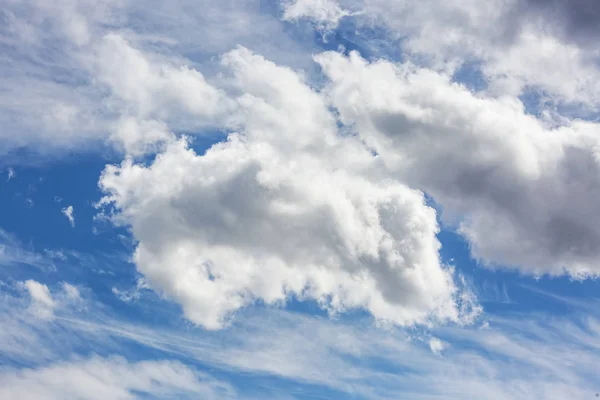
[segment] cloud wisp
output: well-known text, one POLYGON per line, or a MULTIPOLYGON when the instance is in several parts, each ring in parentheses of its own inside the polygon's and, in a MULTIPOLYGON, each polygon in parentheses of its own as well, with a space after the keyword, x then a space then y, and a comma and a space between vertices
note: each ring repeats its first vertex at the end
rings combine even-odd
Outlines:
MULTIPOLYGON (((67 307, 59 308, 53 321, 21 318, 26 303, 12 297, 10 309, 2 309, 3 327, 0 354, 33 367, 5 369, 0 375, 0 381, 12 383, 2 386, 6 393, 39 394, 45 388, 49 396, 74 395, 90 387, 63 380, 50 384, 59 371, 80 370, 81 378, 116 396, 135 392, 147 392, 156 395, 205 395, 209 398, 251 398, 257 387, 240 394, 234 383, 215 379, 194 369, 193 365, 202 365, 219 374, 251 374, 256 380, 270 378, 273 386, 293 382, 308 394, 320 386, 361 398, 378 399, 392 398, 405 399, 462 399, 485 394, 487 398, 507 400, 524 398, 539 399, 585 399, 597 391, 598 379, 590 372, 599 361, 598 316, 576 306, 570 316, 550 318, 543 314, 490 317, 485 324, 468 328, 448 327, 429 332, 416 329, 378 328, 365 319, 335 321, 281 310, 257 309, 241 314, 230 327, 218 333, 197 329, 135 324, 107 316, 88 299, 86 312, 67 307), (159 351, 163 359, 178 358, 180 362, 163 361, 133 362, 120 357, 97 357, 60 361, 59 355, 81 347, 104 353, 130 354, 131 344, 159 351), (117 380, 114 374, 126 369, 130 371, 117 380), (56 341, 56 332, 61 332, 66 340, 56 341)), ((155 303, 153 313, 160 313, 162 308, 155 303)))

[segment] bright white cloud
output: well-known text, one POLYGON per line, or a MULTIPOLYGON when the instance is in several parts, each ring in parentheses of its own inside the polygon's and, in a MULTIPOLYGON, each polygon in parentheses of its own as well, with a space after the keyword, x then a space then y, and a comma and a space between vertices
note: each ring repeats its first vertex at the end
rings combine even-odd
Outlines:
POLYGON ((184 66, 171 65, 168 60, 162 60, 160 55, 145 54, 131 46, 123 37, 116 34, 108 34, 102 39, 97 47, 97 57, 93 60, 97 63, 91 67, 96 70, 96 74, 101 81, 110 87, 112 95, 124 101, 123 105, 130 108, 129 113, 145 117, 156 115, 167 121, 172 108, 178 108, 193 114, 213 114, 218 105, 219 91, 208 85, 204 79, 203 75, 197 71, 184 66))
MULTIPOLYGON (((129 225, 137 244, 134 261, 144 277, 132 291, 112 290, 122 301, 136 300, 147 286, 182 305, 186 318, 210 330, 224 327, 230 316, 253 302, 281 305, 291 296, 316 301, 332 313, 363 309, 379 320, 401 325, 437 322, 471 322, 480 309, 451 269, 440 262, 437 220, 423 193, 430 194, 443 211, 444 222, 456 223, 476 256, 489 264, 510 264, 532 274, 599 275, 600 230, 594 222, 600 211, 594 200, 600 192, 598 124, 572 120, 553 112, 552 118, 528 116, 517 96, 532 85, 557 104, 580 103, 594 108, 599 102, 598 52, 547 27, 544 22, 514 18, 518 0, 490 0, 482 7, 479 1, 285 0, 282 16, 287 22, 307 18, 317 21, 318 29, 333 30, 343 18, 355 18, 357 29, 384 24, 392 40, 402 38, 403 56, 431 69, 385 61, 366 62, 357 54, 324 53, 316 56, 326 80, 316 79, 307 55, 314 44, 297 44, 273 15, 262 14, 255 0, 97 1, 61 0, 58 5, 39 0, 3 4, 0 41, 9 50, 0 69, 0 150, 76 148, 107 139, 126 153, 123 163, 106 167, 99 184, 106 196, 100 204, 115 223, 129 225), (489 87, 476 95, 451 81, 450 76, 466 63, 478 65, 489 87), (180 132, 201 133, 206 129, 229 133, 227 140, 200 154, 180 132), (138 156, 158 153, 153 161, 136 162, 138 156), (304 66, 300 73, 282 65, 304 66)), ((588 374, 598 367, 598 322, 592 318, 579 324, 545 319, 494 321, 481 330, 444 330, 436 338, 415 340, 405 332, 345 325, 273 311, 221 333, 232 341, 156 331, 71 317, 68 305, 84 301, 78 287, 65 283, 57 290, 31 279, 21 284, 30 296, 28 307, 38 319, 6 309, 0 314, 0 353, 8 359, 45 363, 45 367, 0 372, 0 398, 89 398, 90 387, 99 398, 133 398, 140 392, 157 397, 234 398, 233 391, 175 362, 129 362, 119 358, 55 361, 86 341, 94 351, 123 338, 237 371, 257 372, 329 387, 370 398, 463 398, 523 399, 588 398, 595 384, 588 374), (380 361, 390 368, 384 371, 361 361, 380 361), (63 328, 79 334, 64 339, 63 328), (452 346, 453 339, 472 346, 452 346)), ((39 255, 19 249, 0 231, 0 262, 9 265, 24 261, 49 266, 39 255)), ((73 205, 61 210, 74 227, 73 205)), ((62 252, 47 255, 66 262, 62 252)))
POLYGON ((235 116, 240 132, 229 136, 227 142, 215 145, 204 155, 199 155, 189 148, 185 139, 174 142, 147 167, 126 161, 119 166, 108 166, 102 176, 99 186, 108 194, 102 204, 116 207, 115 221, 131 224, 135 236, 140 242, 135 255, 136 264, 152 286, 182 304, 187 318, 208 328, 220 328, 229 314, 258 299, 270 304, 284 302, 290 295, 317 300, 333 312, 353 308, 365 308, 377 318, 403 324, 427 321, 430 317, 458 321, 461 317, 459 293, 453 282, 451 272, 440 264, 436 235, 438 228, 434 210, 426 206, 422 194, 403 185, 377 176, 378 160, 356 140, 339 136, 334 118, 321 96, 314 92, 291 70, 278 66, 240 47, 223 57, 223 64, 232 71, 232 84, 240 89, 235 116))
POLYGON ((284 9, 283 17, 285 20, 292 21, 302 18, 309 18, 321 23, 323 28, 332 29, 336 27, 341 19, 346 16, 352 15, 350 12, 343 10, 335 0, 290 0, 286 1, 283 1, 284 9))
POLYGON ((270 304, 284 303, 290 295, 318 301, 332 312, 363 307, 378 319, 405 325, 437 320, 461 321, 477 311, 468 295, 459 291, 450 271, 439 263, 436 215, 416 189, 429 193, 444 209, 445 220, 459 223, 460 230, 472 245, 474 255, 489 264, 508 264, 534 274, 596 275, 598 229, 587 216, 600 214, 588 195, 595 185, 596 124, 575 122, 568 127, 551 130, 540 121, 525 114, 522 103, 512 97, 488 98, 477 96, 434 71, 382 61, 370 64, 354 53, 348 58, 333 52, 316 56, 330 82, 323 95, 310 89, 294 71, 280 67, 240 47, 221 58, 232 94, 222 101, 232 105, 228 123, 238 131, 200 156, 190 149, 185 138, 165 143, 165 150, 147 167, 129 160, 106 169, 99 184, 107 194, 102 204, 114 207, 113 221, 130 225, 139 244, 134 261, 152 287, 181 304, 188 319, 211 329, 221 328, 233 312, 257 300, 270 304), (338 110, 340 121, 360 137, 342 136, 325 98, 338 110), (374 158, 367 147, 378 152, 374 158))
POLYGON ((520 266, 523 271, 539 274, 562 274, 566 272, 574 276, 597 275, 600 256, 600 230, 592 217, 600 214, 600 209, 594 200, 600 189, 598 153, 600 124, 574 121, 568 126, 550 130, 537 119, 524 113, 522 103, 510 97, 496 99, 477 96, 461 86, 450 82, 446 76, 407 64, 395 64, 384 61, 368 63, 355 53, 345 57, 337 53, 326 53, 316 57, 331 82, 327 92, 343 123, 351 127, 376 151, 395 178, 429 194, 443 207, 445 220, 459 223, 459 229, 470 242, 474 255, 490 263, 520 266))
POLYGON ((90 67, 97 79, 109 88, 111 94, 110 109, 122 116, 114 125, 114 132, 111 138, 124 148, 127 153, 134 155, 157 151, 166 142, 172 140, 174 136, 170 131, 198 131, 215 124, 217 119, 229 114, 231 106, 220 90, 207 83, 202 73, 183 64, 174 62, 156 53, 145 53, 131 46, 122 36, 115 34, 107 34, 95 49, 94 62, 90 67))
MULTIPOLYGON (((385 26, 391 39, 401 39, 401 46, 405 57, 423 62, 437 70, 453 73, 465 64, 477 64, 490 86, 490 91, 496 95, 521 95, 526 88, 533 87, 545 93, 551 103, 581 103, 591 106, 590 111, 600 102, 599 92, 600 70, 597 63, 600 54, 596 49, 581 45, 560 34, 560 20, 538 12, 529 12, 535 7, 528 7, 525 0, 488 0, 483 8, 478 0, 452 0, 448 1, 432 0, 417 1, 377 0, 328 0, 325 5, 316 6, 319 2, 299 1, 294 14, 295 18, 310 18, 322 24, 337 24, 342 15, 324 10, 342 9, 342 5, 361 10, 353 20, 358 27, 385 26)), ((565 15, 571 8, 570 2, 565 2, 565 15)), ((585 5, 577 4, 585 14, 585 5)), ((283 17, 289 19, 285 12, 283 17)))
POLYGON ((234 398, 231 388, 217 381, 199 374, 179 362, 165 361, 142 361, 134 363, 127 361, 121 357, 101 358, 96 356, 89 359, 59 362, 35 369, 7 370, 0 371, 0 397, 7 400, 26 399, 60 400, 65 399, 120 399, 127 400, 149 395, 154 397, 220 399, 234 398))
POLYGON ((72 205, 69 205, 61 210, 61 211, 67 218, 71 226, 73 227, 75 226, 74 209, 72 205))
POLYGON ((28 280, 23 283, 23 287, 27 290, 31 298, 30 311, 37 317, 41 319, 52 319, 55 307, 57 305, 46 285, 33 280, 28 280))
MULTIPOLYGON (((60 291, 51 292, 47 285, 33 280, 29 280, 19 283, 19 286, 27 291, 30 299, 29 310, 33 315, 42 320, 52 320, 55 315, 55 311, 61 310, 62 311, 66 310, 71 306, 83 301, 78 288, 66 282, 62 282, 60 291)), ((26 262, 26 260, 21 260, 21 262, 26 262)))
POLYGON ((440 339, 436 338, 431 338, 429 341, 429 346, 432 352, 435 354, 439 355, 445 348, 445 344, 440 339))
POLYGON ((217 74, 210 59, 243 43, 282 61, 297 65, 310 66, 310 52, 301 44, 292 39, 277 16, 262 13, 254 0, 231 0, 215 2, 210 0, 178 0, 168 5, 159 1, 83 0, 63 0, 51 6, 43 0, 26 0, 21 2, 10 1, 5 3, 0 11, 5 29, 0 30, 0 41, 6 45, 5 61, 0 68, 0 88, 3 94, 0 98, 1 151, 6 152, 21 147, 52 155, 68 149, 81 150, 89 149, 111 138, 127 151, 134 153, 149 151, 173 131, 200 132, 215 105, 212 101, 219 93, 206 83, 196 66, 203 66, 214 79, 217 74), (171 124, 168 130, 160 128, 166 119, 171 124), (150 128, 147 141, 139 137, 150 128))
MULTIPOLYGON (((430 65, 432 69, 381 61, 369 64, 357 55, 322 54, 315 57, 325 71, 325 91, 310 88, 311 71, 296 72, 280 65, 309 65, 297 59, 307 56, 285 33, 277 19, 255 12, 253 1, 193 3, 179 0, 173 5, 113 1, 64 1, 55 9, 40 1, 28 0, 21 9, 10 3, 3 12, 9 27, 1 39, 19 51, 10 54, 1 88, 0 120, 10 133, 1 137, 7 149, 46 142, 70 148, 79 141, 110 140, 126 153, 126 161, 106 169, 99 183, 107 195, 103 202, 115 222, 131 225, 138 245, 134 260, 152 287, 183 305, 186 317, 209 328, 220 328, 231 314, 256 300, 278 305, 291 296, 316 300, 332 312, 362 307, 379 319, 402 324, 466 319, 474 307, 449 268, 439 263, 436 212, 424 202, 424 191, 442 206, 446 222, 457 222, 476 256, 489 263, 510 264, 534 274, 598 275, 600 230, 592 223, 600 211, 591 200, 600 188, 597 173, 598 125, 559 117, 561 128, 549 128, 545 121, 526 115, 516 96, 528 86, 537 86, 567 102, 597 103, 598 71, 585 47, 524 21, 512 36, 507 30, 514 1, 493 1, 484 10, 473 0, 407 2, 310 0, 286 1, 282 17, 289 21, 307 17, 334 26, 357 9, 357 25, 384 22, 393 36, 402 37, 405 55, 430 65), (486 93, 472 94, 438 71, 453 72, 465 62, 478 62, 491 87, 486 93), (228 140, 199 155, 179 133, 208 129, 230 132, 228 140), (229 50, 246 41, 280 63, 275 64, 243 47, 229 50), (158 152, 154 162, 136 164, 135 156, 158 152), (208 57, 228 50, 219 64, 208 57), (44 20, 48 26, 43 32, 35 22, 44 20), (48 58, 44 50, 59 49, 48 58)), ((74 209, 70 205, 61 210, 74 227, 74 209)))
POLYGON ((115 287, 112 288, 112 293, 116 296, 122 301, 128 303, 128 302, 137 301, 141 298, 142 292, 143 290, 150 289, 149 285, 147 283, 144 279, 138 279, 136 283, 135 287, 128 290, 120 290, 115 287))

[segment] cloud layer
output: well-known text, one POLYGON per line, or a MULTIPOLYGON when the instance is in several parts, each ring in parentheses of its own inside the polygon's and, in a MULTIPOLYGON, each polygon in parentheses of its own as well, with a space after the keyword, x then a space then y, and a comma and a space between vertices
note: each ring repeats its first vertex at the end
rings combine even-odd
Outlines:
POLYGON ((87 359, 56 363, 35 369, 26 369, 0 374, 0 397, 7 400, 20 399, 24 398, 34 400, 40 399, 57 400, 65 399, 82 400, 106 399, 127 400, 149 395, 153 397, 220 399, 231 398, 231 390, 217 381, 206 379, 179 362, 161 361, 143 361, 131 364, 121 357, 102 358, 97 356, 87 359))
MULTIPOLYGON (((521 314, 508 314, 503 317, 491 316, 485 323, 467 327, 441 327, 428 332, 418 329, 377 328, 366 318, 332 320, 280 310, 257 308, 241 313, 231 327, 217 333, 178 324, 146 325, 105 314, 106 307, 85 298, 87 309, 79 311, 67 307, 57 310, 57 318, 53 321, 28 318, 24 302, 7 294, 3 288, 4 301, 1 306, 0 356, 18 364, 0 369, 0 394, 5 398, 115 398, 164 397, 221 399, 236 398, 304 398, 328 388, 340 397, 353 396, 360 399, 462 399, 482 396, 496 400, 531 399, 589 399, 597 391, 598 379, 592 371, 600 360, 599 324, 596 303, 579 304, 574 300, 543 297, 539 299, 569 309, 564 316, 530 313, 525 320, 521 314), (75 351, 132 354, 140 355, 140 348, 153 353, 160 360, 138 361, 109 355, 79 357, 61 361, 61 356, 75 351), (193 365, 198 364, 217 376, 249 376, 253 384, 232 379, 230 383, 196 371, 193 365), (177 356, 183 362, 165 361, 177 356)), ((147 313, 169 320, 168 303, 144 302, 137 305, 136 312, 147 313)))

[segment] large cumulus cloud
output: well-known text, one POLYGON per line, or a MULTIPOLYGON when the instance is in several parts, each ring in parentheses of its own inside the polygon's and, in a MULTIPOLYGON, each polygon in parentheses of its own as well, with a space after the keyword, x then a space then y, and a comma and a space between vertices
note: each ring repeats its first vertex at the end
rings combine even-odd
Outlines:
POLYGON ((182 304, 187 318, 208 328, 220 328, 231 313, 256 300, 271 304, 283 302, 291 295, 318 301, 333 312, 362 307, 379 319, 401 324, 425 322, 431 319, 458 321, 471 311, 468 298, 457 289, 450 270, 442 266, 439 259, 438 227, 434 210, 425 204, 423 194, 381 174, 380 161, 354 137, 340 135, 335 120, 322 97, 313 91, 291 70, 278 66, 240 47, 224 56, 223 65, 229 69, 231 82, 242 94, 235 97, 238 132, 230 134, 227 141, 215 145, 202 155, 190 149, 185 138, 172 142, 149 167, 127 160, 119 166, 108 166, 99 183, 108 196, 102 202, 115 206, 118 213, 113 217, 132 226, 134 235, 140 242, 135 255, 137 266, 155 288, 182 304))
POLYGON ((326 53, 316 57, 331 82, 327 90, 332 103, 339 111, 342 123, 353 126, 357 133, 380 154, 388 169, 395 178, 430 194, 441 204, 450 220, 459 221, 460 230, 470 241, 474 254, 489 263, 519 266, 524 271, 543 274, 597 275, 600 256, 600 230, 595 221, 600 212, 600 208, 595 200, 600 193, 599 124, 574 120, 567 126, 551 129, 539 120, 525 113, 523 103, 513 98, 484 98, 474 95, 464 87, 449 81, 447 76, 405 64, 395 64, 384 61, 369 63, 355 53, 345 57, 337 53, 326 53))
POLYGON ((305 16, 319 22, 321 28, 331 30, 345 18, 353 18, 356 28, 383 22, 389 35, 401 42, 404 58, 415 62, 365 61, 358 54, 325 53, 315 57, 325 76, 311 75, 317 64, 301 72, 280 65, 306 65, 306 53, 297 52, 279 21, 256 12, 253 2, 202 3, 201 13, 182 0, 178 11, 163 16, 164 9, 110 1, 97 3, 65 1, 59 13, 31 0, 20 9, 13 1, 2 10, 9 28, 0 33, 11 50, 1 86, 7 94, 0 105, 0 118, 7 128, 0 135, 5 149, 49 143, 69 147, 82 142, 108 139, 122 150, 126 160, 106 168, 100 180, 105 210, 115 222, 130 226, 138 244, 134 260, 153 288, 181 304, 188 319, 212 329, 221 327, 232 313, 251 302, 282 303, 290 296, 316 300, 333 312, 362 307, 379 319, 401 324, 468 319, 471 305, 449 268, 439 262, 436 214, 423 198, 426 192, 442 207, 444 221, 456 224, 470 244, 474 255, 489 264, 510 265, 532 274, 598 275, 600 230, 593 224, 600 211, 594 200, 600 190, 598 174, 598 124, 571 119, 552 106, 530 116, 518 97, 534 87, 553 105, 573 106, 583 115, 599 103, 597 55, 583 38, 596 32, 580 7, 565 14, 539 2, 489 0, 485 9, 476 1, 305 0, 285 1, 281 16, 290 22, 305 16), (476 63, 488 86, 476 94, 452 82, 452 76, 469 63, 476 63), (193 139, 179 137, 179 133, 208 131, 226 133, 229 138, 204 152, 194 150, 193 139), (249 30, 248 43, 277 60, 278 65, 242 47, 231 50, 249 30), (48 22, 48 32, 39 32, 28 19, 32 9, 48 22), (219 15, 226 29, 208 31, 210 15, 219 15), (33 63, 48 46, 56 50, 44 65, 33 63), (152 21, 153 33, 130 21, 152 21), (228 51, 218 62, 207 58, 228 51), (198 45, 189 38, 210 37, 198 45), (151 154, 156 159, 140 161, 140 156, 151 154))
MULTIPOLYGON (((194 78, 202 98, 201 116, 222 124, 222 129, 230 131, 227 141, 214 145, 204 154, 193 151, 187 138, 161 137, 164 146, 151 164, 136 162, 134 150, 121 165, 108 166, 99 182, 106 195, 102 202, 115 222, 130 225, 139 244, 135 256, 136 264, 154 288, 182 305, 187 318, 210 329, 222 327, 233 312, 255 301, 278 305, 290 296, 316 300, 333 312, 362 307, 378 319, 407 324, 439 320, 463 321, 474 314, 469 296, 458 288, 450 270, 439 263, 436 212, 425 204, 423 193, 429 193, 442 208, 444 221, 454 224, 469 242, 474 255, 488 265, 508 265, 530 274, 593 276, 598 274, 600 231, 593 222, 600 210, 593 200, 600 189, 597 124, 566 119, 559 128, 526 113, 522 102, 513 96, 486 96, 472 92, 438 71, 385 61, 367 62, 354 52, 349 57, 333 51, 315 56, 328 82, 322 92, 313 91, 301 75, 240 47, 221 57, 223 90, 210 86, 197 71, 180 70, 194 78)), ((178 80, 161 81, 163 93, 177 93, 178 80)), ((156 140, 141 127, 135 140, 156 140)), ((192 94, 178 98, 182 107, 197 100, 192 94)))

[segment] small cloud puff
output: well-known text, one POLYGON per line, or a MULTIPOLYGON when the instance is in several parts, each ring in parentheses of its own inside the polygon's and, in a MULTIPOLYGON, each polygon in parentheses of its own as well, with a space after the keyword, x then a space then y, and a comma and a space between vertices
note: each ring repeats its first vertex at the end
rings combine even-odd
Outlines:
POLYGON ((23 289, 27 291, 30 297, 29 311, 36 317, 42 320, 53 320, 55 312, 58 308, 78 303, 82 300, 80 292, 75 286, 65 282, 62 283, 62 290, 54 293, 53 295, 47 285, 34 280, 28 280, 17 284, 23 289))
POLYGON ((28 280, 22 283, 22 287, 28 291, 31 299, 29 310, 37 317, 45 320, 52 319, 56 305, 55 301, 52 297, 47 285, 40 283, 34 280, 28 280))
POLYGON ((16 175, 16 174, 13 168, 8 168, 7 173, 7 182, 14 178, 16 175))
POLYGON ((65 295, 68 300, 76 301, 81 300, 81 296, 79 290, 74 286, 68 283, 64 282, 62 284, 62 288, 65 295))
POLYGON ((441 339, 435 338, 431 338, 429 342, 429 346, 431 350, 434 354, 440 355, 442 352, 446 347, 445 343, 440 340, 441 339))
POLYGON ((69 206, 62 209, 62 213, 67 217, 72 227, 76 227, 75 226, 74 209, 72 205, 69 206))

